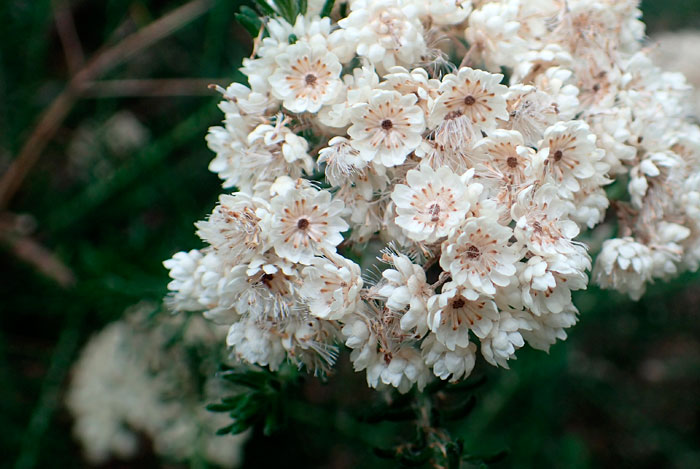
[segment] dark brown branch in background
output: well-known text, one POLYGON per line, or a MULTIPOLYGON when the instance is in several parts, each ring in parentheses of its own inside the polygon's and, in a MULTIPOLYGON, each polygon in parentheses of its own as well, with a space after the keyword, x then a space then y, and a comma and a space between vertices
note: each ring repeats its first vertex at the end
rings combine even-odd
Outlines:
POLYGON ((166 37, 212 8, 212 0, 193 0, 125 38, 118 43, 99 52, 72 77, 65 88, 41 115, 35 127, 18 154, 0 180, 0 209, 5 209, 48 143, 60 126, 75 102, 92 82, 107 72, 158 41, 166 37))
POLYGON ((52 7, 57 31, 65 55, 68 68, 71 75, 75 74, 83 65, 85 60, 83 50, 74 23, 69 4, 69 0, 52 0, 52 7))
POLYGON ((201 79, 138 79, 106 80, 96 81, 86 85, 81 97, 90 98, 121 97, 147 97, 211 95, 210 83, 224 83, 228 80, 224 78, 201 79))

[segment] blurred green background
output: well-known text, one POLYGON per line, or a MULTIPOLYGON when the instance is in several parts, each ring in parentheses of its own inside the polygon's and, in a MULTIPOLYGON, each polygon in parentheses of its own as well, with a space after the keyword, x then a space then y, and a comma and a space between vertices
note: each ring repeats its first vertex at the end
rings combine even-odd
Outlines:
MULTIPOLYGON (((79 445, 71 439, 71 418, 61 403, 73 360, 90 335, 121 316, 125 308, 143 299, 158 301, 166 294, 167 274, 160 263, 177 251, 201 246, 192 224, 207 215, 221 191, 218 178, 206 170, 212 155, 203 141, 208 127, 221 121, 217 94, 206 89, 206 83, 226 84, 243 78, 235 70, 251 48, 250 38, 233 18, 242 2, 223 0, 193 2, 200 10, 186 10, 177 26, 159 24, 156 40, 144 35, 124 45, 124 39, 188 2, 124 0, 5 0, 0 3, 0 172, 4 174, 44 115, 44 125, 55 127, 38 157, 12 198, 0 210, 0 466, 19 467, 83 467, 79 445), (87 66, 101 73, 79 82, 81 98, 65 92, 68 81, 87 66), (63 108, 46 113, 59 95, 63 108), (89 62, 94 56, 109 63, 89 62)), ((557 344, 548 355, 524 348, 510 371, 488 369, 488 383, 481 388, 476 409, 456 430, 470 450, 484 453, 508 448, 511 454, 497 467, 700 467, 700 276, 695 274, 654 286, 639 304, 593 288, 576 299, 583 315, 566 342, 557 344)), ((256 434, 246 448, 246 467, 271 467, 296 463, 310 467, 389 467, 393 464, 376 458, 367 447, 319 422, 266 438, 256 434)), ((345 364, 329 384, 309 383, 305 392, 312 403, 331 408, 338 403, 359 409, 371 400, 362 376, 348 372, 347 357, 340 357, 345 364)), ((649 33, 680 28, 700 28, 700 0, 647 0, 642 6, 649 33)), ((161 467, 147 444, 135 462, 113 461, 106 467, 161 467)), ((392 442, 391 429, 376 444, 392 442)))

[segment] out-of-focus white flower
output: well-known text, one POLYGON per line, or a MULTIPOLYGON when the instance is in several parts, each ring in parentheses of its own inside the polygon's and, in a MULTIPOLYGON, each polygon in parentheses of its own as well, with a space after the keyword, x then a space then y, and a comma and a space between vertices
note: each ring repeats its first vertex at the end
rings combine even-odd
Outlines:
POLYGON ((242 456, 242 447, 250 433, 221 437, 214 432, 231 421, 228 416, 204 411, 204 406, 224 389, 215 379, 208 379, 202 387, 200 370, 188 368, 184 345, 196 346, 203 351, 203 376, 215 373, 224 332, 200 317, 183 315, 146 318, 153 305, 141 304, 127 311, 125 319, 112 323, 91 338, 82 351, 74 366, 70 385, 66 395, 66 405, 75 418, 73 433, 83 447, 86 459, 93 464, 106 464, 113 456, 126 461, 139 453, 139 434, 146 435, 153 443, 153 450, 165 459, 179 461, 205 460, 226 468, 239 467, 242 456), (182 341, 172 343, 173 336, 182 331, 182 341))

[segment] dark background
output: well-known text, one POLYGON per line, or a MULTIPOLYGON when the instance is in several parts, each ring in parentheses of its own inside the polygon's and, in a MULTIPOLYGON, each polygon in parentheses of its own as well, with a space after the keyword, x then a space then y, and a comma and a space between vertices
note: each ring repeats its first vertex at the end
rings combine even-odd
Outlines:
MULTIPOLYGON (((72 361, 91 334, 122 315, 125 308, 143 299, 159 301, 166 292, 167 274, 160 262, 179 250, 201 247, 192 223, 208 214, 221 191, 218 178, 206 170, 212 155, 203 141, 208 127, 221 121, 217 94, 206 89, 206 83, 226 84, 243 78, 235 69, 250 52, 251 40, 233 17, 241 2, 216 0, 205 13, 183 21, 183 26, 151 44, 138 43, 130 58, 95 77, 109 82, 82 89, 78 97, 68 95, 64 116, 46 118, 47 110, 87 61, 186 2, 123 0, 3 0, 0 7, 0 172, 5 173, 43 116, 56 130, 39 137, 46 144, 13 198, 0 211, 0 467, 84 467, 79 446, 71 439, 71 419, 62 402, 72 361), (139 125, 132 145, 113 145, 114 117, 139 125), (123 79, 168 80, 169 96, 153 96, 153 82, 125 83, 123 79)), ((487 452, 508 448, 511 454, 498 467, 700 467, 700 276, 690 273, 669 284, 654 284, 640 303, 592 288, 575 299, 583 314, 567 341, 554 346, 549 355, 523 348, 509 371, 484 368, 490 380, 481 390, 475 411, 455 429, 470 450, 487 452)), ((285 431, 269 439, 256 434, 246 449, 246 467, 289 466, 294 461, 316 467, 393 467, 350 436, 329 431, 324 421, 285 431)), ((344 356, 342 370, 325 385, 307 382, 308 400, 320 406, 359 405, 372 399, 362 376, 351 373, 344 356)), ((700 0, 648 0, 642 6, 649 34, 670 29, 700 27, 700 0)), ((113 461, 106 467, 179 467, 159 462, 145 444, 135 462, 113 461)), ((377 443, 391 443, 391 429, 377 443)))

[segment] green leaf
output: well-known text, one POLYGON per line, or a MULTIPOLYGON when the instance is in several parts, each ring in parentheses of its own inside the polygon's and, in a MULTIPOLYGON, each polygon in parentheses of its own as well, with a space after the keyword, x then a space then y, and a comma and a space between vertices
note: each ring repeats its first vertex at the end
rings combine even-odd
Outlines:
POLYGON ((219 429, 216 432, 217 435, 223 435, 230 434, 234 435, 239 434, 243 432, 248 429, 251 425, 251 423, 246 421, 242 421, 238 420, 227 426, 219 429))
POLYGON ((264 16, 277 16, 280 14, 264 0, 254 0, 256 5, 260 11, 264 16))
POLYGON ((215 403, 213 404, 209 404, 205 407, 207 411, 214 412, 227 412, 231 410, 231 405, 223 403, 215 403))
POLYGON ((297 9, 299 14, 304 15, 306 14, 308 7, 308 5, 307 0, 297 0, 297 9))
POLYGON ((322 17, 330 17, 330 15, 333 9, 335 2, 335 0, 326 0, 322 8, 320 15, 322 17))
POLYGON ((257 37, 259 33, 262 26, 262 22, 258 18, 252 19, 245 15, 237 12, 234 16, 236 20, 240 23, 253 38, 257 37))
POLYGON ((220 376, 224 379, 232 383, 242 386, 248 387, 252 389, 261 389, 268 384, 269 378, 268 374, 249 371, 239 371, 234 370, 220 373, 220 376))

